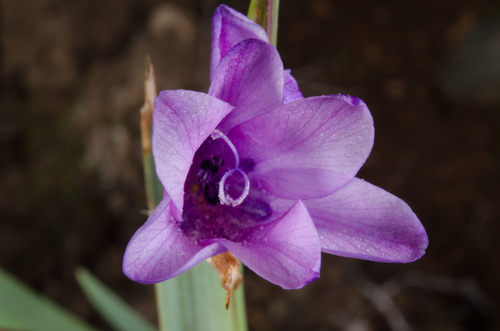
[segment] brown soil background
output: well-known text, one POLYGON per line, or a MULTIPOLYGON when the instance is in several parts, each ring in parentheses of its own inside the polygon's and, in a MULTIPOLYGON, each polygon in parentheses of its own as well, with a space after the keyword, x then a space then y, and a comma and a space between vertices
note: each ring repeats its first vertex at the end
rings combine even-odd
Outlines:
MULTIPOLYGON (((500 300, 499 190, 500 124, 499 104, 473 95, 461 98, 442 91, 439 74, 469 33, 484 22, 499 24, 500 6, 497 1, 448 0, 390 1, 281 0, 278 48, 287 68, 291 68, 305 95, 348 93, 363 98, 374 116, 376 135, 374 150, 358 176, 403 198, 417 214, 428 231, 430 245, 426 255, 417 262, 405 265, 380 264, 324 255, 321 278, 299 291, 285 291, 247 271, 245 284, 250 330, 500 330, 500 320, 497 306, 500 300)), ((149 53, 155 66, 158 89, 208 90, 211 15, 220 1, 208 0, 145 1, 51 0, 16 1, 2 0, 0 6, 0 266, 32 287, 104 331, 111 329, 84 298, 73 277, 75 267, 85 266, 148 318, 156 321, 153 287, 133 283, 121 273, 121 258, 127 242, 146 218, 141 211, 146 208, 142 174, 139 123, 145 57, 149 53)), ((245 13, 248 1, 230 0, 223 2, 245 13)))

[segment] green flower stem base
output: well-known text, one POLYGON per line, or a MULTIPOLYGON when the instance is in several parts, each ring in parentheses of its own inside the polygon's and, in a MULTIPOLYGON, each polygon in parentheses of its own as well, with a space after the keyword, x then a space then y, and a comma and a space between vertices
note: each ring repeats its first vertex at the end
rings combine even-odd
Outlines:
POLYGON ((172 279, 156 285, 157 302, 159 311, 160 330, 182 330, 205 331, 217 331, 228 330, 247 331, 246 314, 243 288, 237 289, 231 299, 228 310, 225 309, 225 303, 226 293, 221 285, 221 281, 215 269, 207 262, 203 262, 192 269, 172 279))

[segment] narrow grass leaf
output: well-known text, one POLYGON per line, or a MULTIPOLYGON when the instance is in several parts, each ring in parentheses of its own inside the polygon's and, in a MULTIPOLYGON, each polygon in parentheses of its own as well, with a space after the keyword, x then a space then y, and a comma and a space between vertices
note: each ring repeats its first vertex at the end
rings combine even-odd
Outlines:
POLYGON ((156 329, 119 297, 88 271, 80 267, 76 272, 76 279, 89 300, 95 308, 116 331, 156 331, 156 329))
POLYGON ((36 293, 16 279, 1 269, 0 270, 0 329, 26 330, 35 331, 95 331, 96 329, 86 324, 71 313, 63 308, 57 305, 50 300, 36 293))

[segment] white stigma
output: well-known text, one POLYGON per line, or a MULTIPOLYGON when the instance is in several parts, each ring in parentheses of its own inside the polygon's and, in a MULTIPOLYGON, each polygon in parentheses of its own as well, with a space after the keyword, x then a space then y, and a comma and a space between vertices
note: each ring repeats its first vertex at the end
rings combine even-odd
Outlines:
POLYGON ((211 135, 212 139, 216 139, 221 138, 226 142, 232 151, 234 155, 235 159, 235 163, 234 167, 226 172, 219 183, 219 189, 218 196, 221 204, 226 205, 230 205, 234 207, 242 203, 249 193, 250 185, 249 179, 245 172, 239 169, 239 156, 237 151, 235 147, 228 137, 219 130, 215 129, 211 135), (225 182, 229 176, 238 171, 243 177, 245 182, 245 186, 243 191, 239 198, 233 199, 230 195, 225 193, 224 190, 225 182))

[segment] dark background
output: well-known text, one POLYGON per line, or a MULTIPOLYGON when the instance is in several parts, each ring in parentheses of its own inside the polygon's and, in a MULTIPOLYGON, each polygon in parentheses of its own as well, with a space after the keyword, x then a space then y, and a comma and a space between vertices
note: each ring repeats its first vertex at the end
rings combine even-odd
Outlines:
MULTIPOLYGON (((285 291, 247 271, 245 284, 250 330, 499 330, 499 244, 500 68, 500 4, 496 1, 450 0, 388 1, 281 0, 278 46, 286 67, 291 69, 305 95, 348 93, 363 98, 374 116, 376 134, 374 150, 358 176, 381 187, 404 199, 420 218, 428 232, 430 243, 426 256, 416 262, 404 265, 381 264, 323 255, 322 278, 297 291, 285 291)), ((74 279, 75 267, 85 266, 153 322, 156 318, 153 287, 133 283, 121 273, 122 252, 135 230, 146 220, 138 112, 143 100, 144 57, 149 53, 155 66, 158 90, 182 88, 207 92, 211 17, 219 1, 208 0, 144 1, 56 0, 18 1, 2 0, 0 6, 0 265, 33 288, 105 331, 110 329, 85 299, 74 279)), ((223 2, 245 13, 248 1, 230 0, 223 2)))

